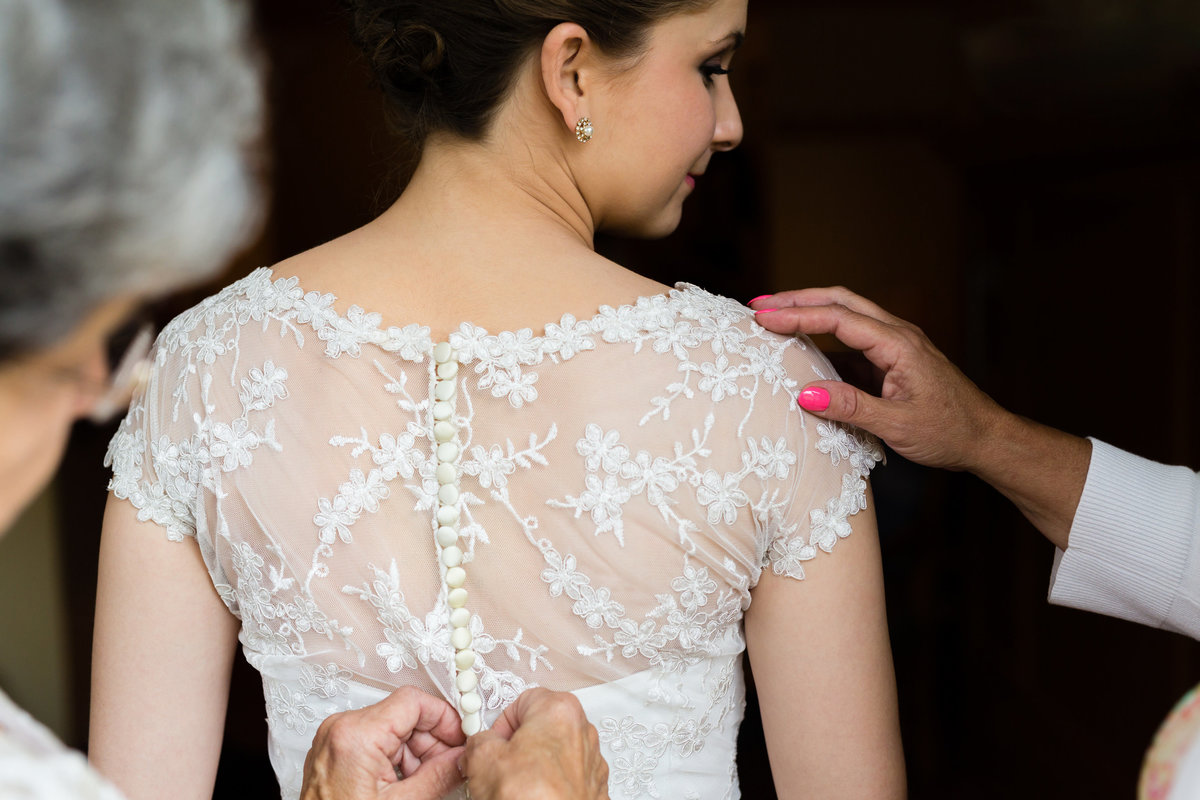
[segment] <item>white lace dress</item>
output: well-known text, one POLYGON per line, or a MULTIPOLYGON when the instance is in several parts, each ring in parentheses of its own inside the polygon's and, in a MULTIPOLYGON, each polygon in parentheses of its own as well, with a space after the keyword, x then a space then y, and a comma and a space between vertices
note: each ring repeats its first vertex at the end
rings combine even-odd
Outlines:
MULTIPOLYGON (((460 366, 454 420, 458 427, 459 521, 484 724, 533 684, 576 693, 600 734, 613 798, 738 798, 734 745, 744 706, 742 618, 763 569, 802 579, 804 562, 832 551, 866 501, 866 475, 882 453, 874 441, 801 412, 794 401, 800 383, 834 376, 827 362, 806 341, 775 336, 754 324, 749 309, 683 283, 675 290, 581 320, 566 315, 539 336, 527 329, 494 335, 466 322, 449 337, 460 366)), ((304 756, 320 721, 333 712, 376 702, 397 686, 412 685, 457 701, 444 572, 435 535, 438 485, 432 413, 433 345, 427 327, 384 327, 379 316, 260 269, 175 319, 159 338, 154 374, 111 443, 112 490, 174 539, 198 545, 219 595, 241 622, 240 639, 247 659, 263 676, 273 762, 285 799, 298 796, 304 756)))
POLYGON ((82 754, 68 749, 48 730, 15 704, 6 694, 0 691, 0 799, 14 800, 122 800, 122 795, 90 767, 82 754))

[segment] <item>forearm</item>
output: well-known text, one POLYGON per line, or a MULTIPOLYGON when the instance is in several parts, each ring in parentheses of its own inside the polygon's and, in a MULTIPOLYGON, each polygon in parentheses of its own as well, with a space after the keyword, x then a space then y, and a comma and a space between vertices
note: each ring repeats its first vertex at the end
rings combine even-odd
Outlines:
POLYGON ((1008 498, 1041 533, 1059 549, 1066 550, 1072 522, 1086 481, 1091 455, 1091 442, 1005 411, 1001 411, 989 426, 985 441, 975 450, 976 461, 967 466, 968 470, 995 488, 1008 498))

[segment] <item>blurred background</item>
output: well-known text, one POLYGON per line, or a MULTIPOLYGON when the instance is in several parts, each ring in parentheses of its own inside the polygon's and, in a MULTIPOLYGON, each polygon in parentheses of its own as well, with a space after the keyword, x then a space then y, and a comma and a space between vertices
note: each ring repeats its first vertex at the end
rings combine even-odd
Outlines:
MULTIPOLYGON (((779 289, 843 283, 918 325, 1000 404, 1029 417, 1166 462, 1200 466, 1200 424, 1196 420, 1200 277, 1200 3, 1190 0, 752 0, 748 38, 732 73, 747 131, 741 149, 717 159, 688 204, 682 229, 660 242, 600 241, 602 252, 662 282, 687 281, 741 300, 779 289)), ((1052 549, 1000 496, 972 477, 921 469, 892 454, 873 479, 883 542, 891 633, 913 798, 1132 797, 1144 750, 1169 707, 1200 678, 1200 645, 1182 637, 1045 604, 1052 549)), ((163 321, 224 283, 359 226, 385 207, 400 189, 408 155, 382 124, 381 102, 349 42, 335 0, 258 0, 256 16, 270 74, 272 212, 261 239, 216 282, 162 306, 163 321)), ((0 619, 0 686, 75 747, 86 747, 89 660, 98 537, 107 475, 100 462, 112 431, 80 426, 57 481, 0 547, 0 604, 25 611, 0 619)), ((261 685, 239 657, 217 797, 278 797, 266 758, 261 685)), ((741 743, 744 797, 774 797, 752 706, 741 743)), ((868 386, 877 380, 863 359, 822 341, 845 377, 868 386)))

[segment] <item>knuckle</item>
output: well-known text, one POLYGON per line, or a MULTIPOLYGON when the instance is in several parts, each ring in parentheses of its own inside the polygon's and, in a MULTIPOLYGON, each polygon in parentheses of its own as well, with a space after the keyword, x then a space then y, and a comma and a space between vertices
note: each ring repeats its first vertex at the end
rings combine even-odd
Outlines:
POLYGON ((575 695, 568 693, 553 693, 548 699, 549 707, 555 718, 565 721, 576 721, 584 717, 581 703, 575 695))
POLYGON ((839 393, 837 400, 839 418, 849 420, 859 419, 861 415, 861 405, 859 397, 857 393, 853 391, 845 391, 839 393))
POLYGON ((339 721, 344 712, 337 712, 325 718, 318 727, 318 735, 323 735, 328 736, 332 734, 334 730, 339 727, 339 721))
POLYGON ((322 728, 325 732, 324 738, 331 753, 338 753, 345 752, 355 749, 357 737, 356 728, 351 717, 346 712, 340 712, 329 717, 320 725, 319 732, 322 728))
POLYGON ((412 686, 403 686, 393 692, 392 697, 396 698, 398 702, 408 702, 414 699, 420 695, 419 690, 412 686))

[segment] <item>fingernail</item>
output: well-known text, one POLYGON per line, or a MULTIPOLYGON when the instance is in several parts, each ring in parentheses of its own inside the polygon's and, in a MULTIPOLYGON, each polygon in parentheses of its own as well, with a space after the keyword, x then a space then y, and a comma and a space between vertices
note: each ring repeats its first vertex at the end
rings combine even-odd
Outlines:
POLYGON ((819 387, 810 387, 805 389, 800 393, 798 404, 803 408, 811 412, 823 412, 829 407, 830 401, 830 395, 826 389, 819 387))
POLYGON ((751 305, 758 300, 768 297, 773 296, 770 294, 764 294, 756 297, 748 301, 747 305, 751 305))
POLYGON ((754 310, 755 315, 759 314, 773 312, 778 309, 772 308, 768 308, 764 309, 754 310))

